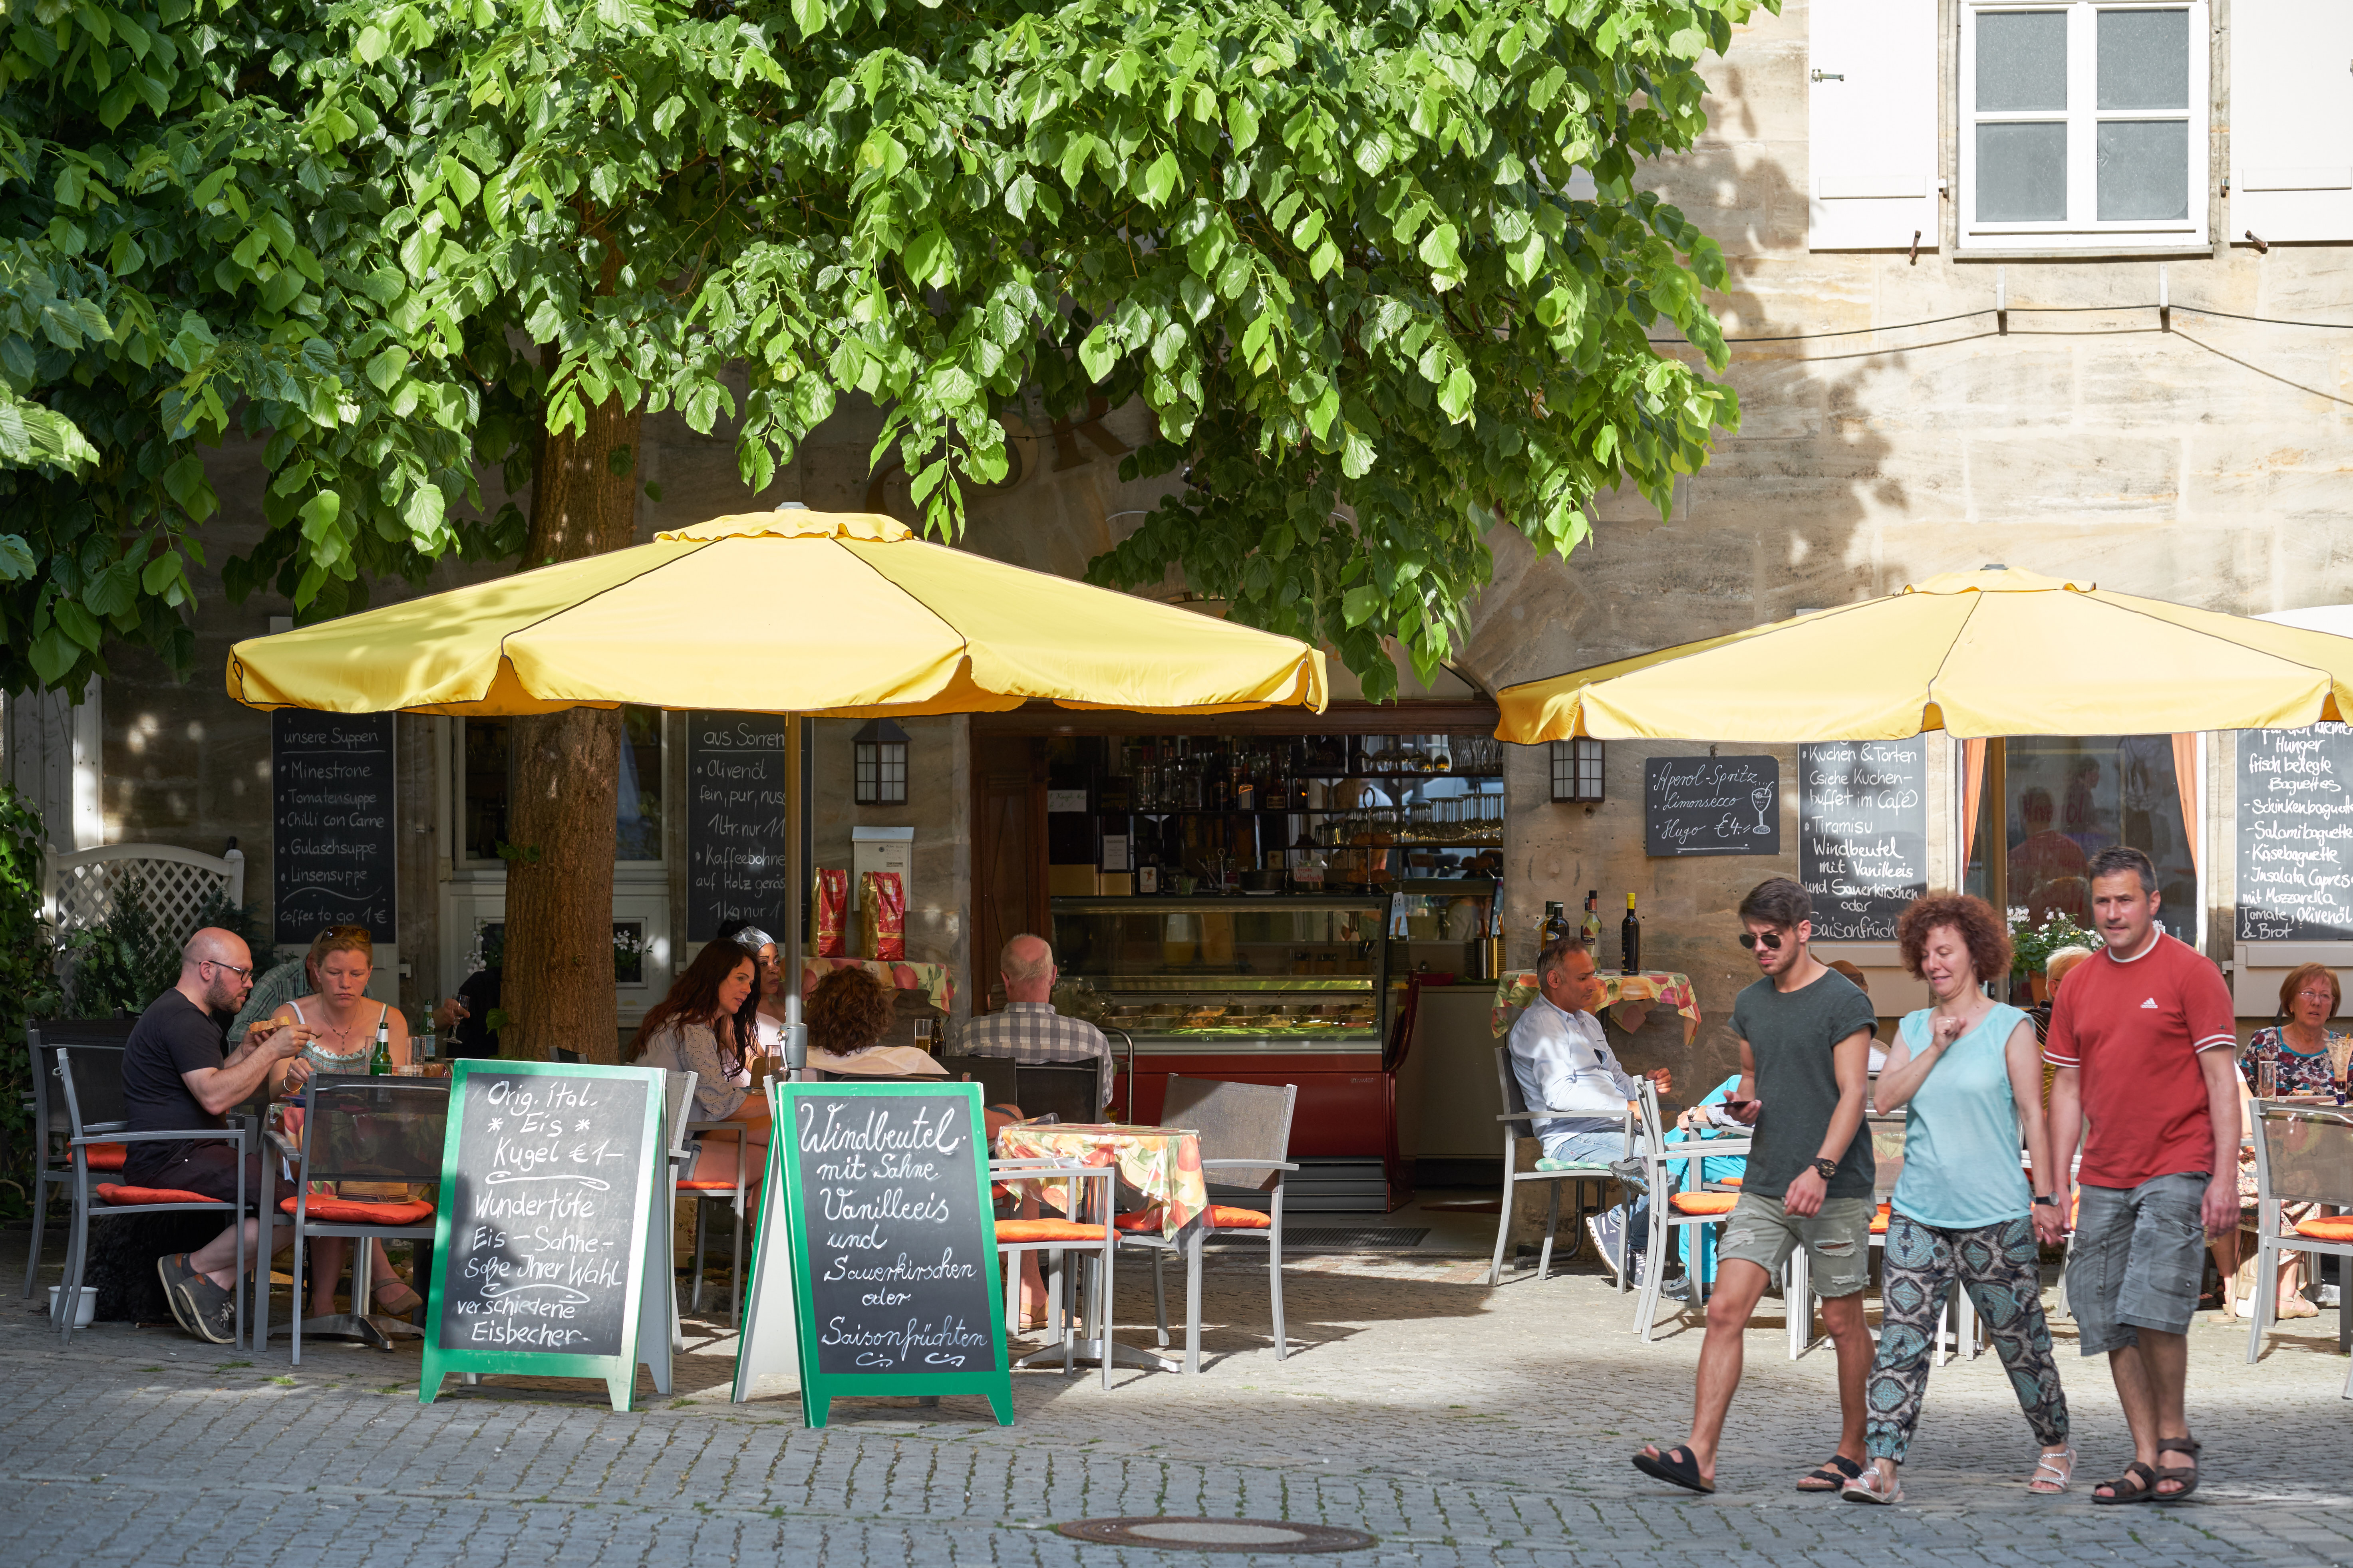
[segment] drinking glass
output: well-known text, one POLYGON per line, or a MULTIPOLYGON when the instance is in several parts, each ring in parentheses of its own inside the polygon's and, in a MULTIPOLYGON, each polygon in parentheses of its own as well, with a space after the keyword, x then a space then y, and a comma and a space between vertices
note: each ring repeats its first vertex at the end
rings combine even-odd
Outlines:
POLYGON ((2258 1098, 2269 1100, 2277 1097, 2277 1064, 2274 1059, 2259 1059, 2256 1065, 2256 1094, 2258 1098))

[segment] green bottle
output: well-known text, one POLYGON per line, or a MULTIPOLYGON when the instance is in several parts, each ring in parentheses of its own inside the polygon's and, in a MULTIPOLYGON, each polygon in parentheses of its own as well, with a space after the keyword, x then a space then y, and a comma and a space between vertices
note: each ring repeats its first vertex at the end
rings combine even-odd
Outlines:
POLYGON ((388 1076, 392 1074, 393 1066, 389 1046, 388 1020, 385 1016, 380 1015, 374 1045, 369 1058, 368 1071, 371 1076, 388 1076))

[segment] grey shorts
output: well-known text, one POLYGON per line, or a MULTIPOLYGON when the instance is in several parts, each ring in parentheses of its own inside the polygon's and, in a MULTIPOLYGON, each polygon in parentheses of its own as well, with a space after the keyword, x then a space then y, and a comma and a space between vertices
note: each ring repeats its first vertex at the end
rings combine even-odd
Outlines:
POLYGON ((1824 1299, 1852 1296, 1865 1289, 1868 1275, 1870 1230, 1876 1205, 1868 1198, 1826 1198, 1816 1216, 1803 1217, 1788 1215, 1781 1200, 1745 1192, 1728 1216, 1718 1244, 1718 1263, 1737 1258, 1756 1264, 1777 1280, 1795 1247, 1802 1244, 1808 1251, 1812 1290, 1824 1299))
POLYGON ((2137 1344, 2138 1328, 2176 1334, 2186 1333, 2195 1315, 2207 1247, 2200 1206, 2210 1177, 2204 1172, 2160 1175, 2129 1190, 2083 1184, 2067 1279, 2067 1302, 2078 1326, 2080 1352, 2086 1357, 2137 1344))

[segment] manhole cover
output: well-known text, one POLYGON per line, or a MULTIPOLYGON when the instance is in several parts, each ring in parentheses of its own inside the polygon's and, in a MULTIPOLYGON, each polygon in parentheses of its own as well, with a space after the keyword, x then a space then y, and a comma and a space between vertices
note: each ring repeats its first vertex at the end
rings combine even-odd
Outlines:
POLYGON ((1292 1521, 1172 1516, 1071 1521, 1056 1526, 1060 1533, 1086 1542, 1214 1552, 1329 1552, 1358 1550, 1377 1544, 1373 1535, 1349 1529, 1292 1521))

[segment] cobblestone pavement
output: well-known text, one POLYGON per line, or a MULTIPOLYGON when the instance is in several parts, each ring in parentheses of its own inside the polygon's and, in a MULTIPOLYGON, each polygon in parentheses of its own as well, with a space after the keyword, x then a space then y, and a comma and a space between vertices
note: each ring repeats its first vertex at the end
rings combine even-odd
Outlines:
MULTIPOLYGON (((2024 1494, 2032 1446, 1992 1356, 1935 1372, 1903 1508, 1868 1509, 1794 1494, 1789 1483, 1835 1442, 1832 1362, 1827 1346, 1792 1363, 1778 1321, 1759 1317, 1715 1498, 1690 1498, 1643 1479, 1626 1462, 1637 1443, 1684 1430, 1697 1332, 1641 1345, 1628 1331, 1631 1304, 1590 1272, 1484 1288, 1483 1263, 1304 1258, 1286 1277, 1294 1353, 1278 1364, 1265 1338, 1264 1269, 1220 1260, 1208 1283, 1205 1376, 1123 1373, 1107 1394, 1094 1375, 1018 1374, 1015 1428, 996 1428, 977 1401, 837 1403, 832 1428, 805 1432, 790 1400, 725 1404, 733 1341, 693 1324, 677 1396, 615 1415, 576 1385, 521 1384, 416 1402, 416 1355, 312 1344, 303 1365, 206 1347, 169 1328, 100 1327, 60 1352, 42 1316, 0 1313, 0 1348, 11 1373, 0 1405, 0 1563, 1160 1563, 1212 1561, 1195 1552, 1084 1545, 1050 1531, 1060 1520, 1150 1513, 1284 1518, 1359 1527, 1380 1540, 1345 1563, 1649 1564, 2048 1562, 2211 1565, 2353 1562, 2353 1420, 2330 1314, 2279 1331, 2260 1365, 2242 1364, 2243 1331, 2201 1325, 2193 1334, 2192 1425, 2208 1445, 2208 1481, 2183 1505, 2094 1508, 2086 1490, 2130 1458, 2105 1366, 2074 1360, 2071 1324, 2059 1327, 2084 1479, 2063 1500, 2024 1494)), ((1149 1343, 1149 1299, 1140 1268, 1123 1289, 1125 1339, 1149 1343)), ((21 1231, 0 1252, 22 1261, 21 1231)))

